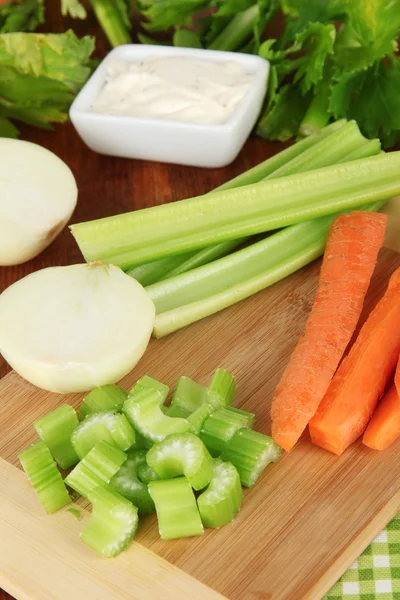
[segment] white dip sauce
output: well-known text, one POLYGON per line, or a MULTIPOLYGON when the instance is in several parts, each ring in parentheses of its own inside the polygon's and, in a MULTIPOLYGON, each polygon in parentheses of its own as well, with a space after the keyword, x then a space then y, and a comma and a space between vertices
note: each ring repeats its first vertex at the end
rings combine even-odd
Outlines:
POLYGON ((221 124, 227 122, 248 90, 253 76, 245 71, 241 65, 233 61, 219 62, 183 56, 170 56, 163 57, 148 57, 139 62, 116 60, 109 62, 104 85, 92 106, 93 111, 105 114, 124 115, 146 118, 164 119, 203 124, 221 124))

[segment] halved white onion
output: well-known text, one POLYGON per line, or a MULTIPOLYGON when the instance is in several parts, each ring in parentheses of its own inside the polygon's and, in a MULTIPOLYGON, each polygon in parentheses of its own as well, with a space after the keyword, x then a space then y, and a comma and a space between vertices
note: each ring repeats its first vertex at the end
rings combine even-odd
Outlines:
POLYGON ((96 262, 63 267, 51 267, 32 273, 11 286, 0 295, 0 352, 17 373, 38 387, 60 393, 87 391, 101 385, 117 382, 135 366, 145 351, 152 331, 155 315, 154 304, 140 284, 117 267, 96 262))
POLYGON ((38 145, 28 142, 14 139, 0 138, 0 266, 19 264, 28 261, 37 255, 51 243, 70 219, 77 201, 77 187, 73 174, 67 165, 53 153, 38 145))

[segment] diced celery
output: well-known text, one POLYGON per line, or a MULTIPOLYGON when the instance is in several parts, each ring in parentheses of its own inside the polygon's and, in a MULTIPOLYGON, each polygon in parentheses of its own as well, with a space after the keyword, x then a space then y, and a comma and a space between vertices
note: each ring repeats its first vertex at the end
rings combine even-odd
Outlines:
POLYGON ((182 376, 178 380, 171 402, 171 406, 178 406, 186 410, 188 414, 192 413, 203 404, 206 402, 207 392, 207 388, 199 384, 188 377, 182 376))
POLYGON ((281 449, 270 437, 247 428, 243 428, 238 430, 227 444, 225 449, 221 456, 222 460, 230 462, 235 466, 239 473, 242 485, 249 487, 253 487, 259 478, 264 469, 272 462, 276 462, 279 458, 281 454, 281 449))
POLYGON ((144 390, 155 390, 161 393, 162 398, 162 402, 164 402, 168 396, 169 388, 164 384, 151 377, 147 376, 144 376, 139 379, 131 390, 129 394, 130 397, 134 396, 140 392, 144 390))
POLYGON ((152 481, 156 481, 160 479, 159 478, 158 476, 149 465, 145 464, 141 464, 138 468, 138 476, 139 480, 147 485, 152 481))
POLYGON ((82 541, 101 555, 105 557, 112 557, 116 556, 127 547, 134 536, 138 525, 138 512, 136 507, 128 500, 107 486, 102 487, 98 485, 89 495, 89 500, 92 504, 92 513, 89 520, 83 529, 80 535, 82 541))
POLYGON ((128 419, 139 432, 146 438, 154 442, 162 441, 168 434, 187 431, 190 426, 186 419, 178 418, 172 418, 164 414, 161 409, 161 405, 164 397, 162 393, 153 388, 149 388, 135 393, 124 403, 123 410, 128 419))
POLYGON ((100 441, 104 441, 110 444, 114 444, 123 451, 127 450, 135 444, 135 432, 124 415, 113 411, 107 411, 109 412, 95 413, 87 416, 72 433, 71 440, 76 452, 81 459, 100 441))
POLYGON ((164 413, 165 414, 170 417, 187 418, 191 413, 187 410, 181 406, 177 404, 172 404, 169 406, 165 407, 161 407, 164 413))
POLYGON ((155 481, 149 483, 149 491, 155 505, 158 521, 159 532, 162 539, 165 540, 203 535, 204 531, 194 494, 191 485, 185 477, 175 479, 155 481))
POLYGON ((215 372, 207 391, 207 402, 217 408, 227 407, 231 404, 236 388, 236 387, 233 375, 223 368, 218 368, 215 372))
POLYGON ((213 461, 207 449, 201 440, 195 435, 189 432, 170 435, 161 442, 154 445, 149 451, 146 458, 147 463, 161 479, 169 479, 180 475, 184 475, 195 490, 203 489, 211 480, 213 469, 213 461))
POLYGON ((132 504, 138 508, 139 515, 143 515, 153 513, 155 510, 154 504, 149 493, 147 485, 140 480, 138 476, 138 470, 141 466, 146 465, 146 450, 135 451, 129 451, 127 459, 118 471, 110 481, 110 487, 114 489, 120 494, 129 500, 132 504))
POLYGON ((61 468, 66 469, 78 462, 79 458, 71 442, 71 433, 77 426, 79 422, 73 407, 65 404, 36 420, 33 424, 39 436, 50 450, 51 454, 61 468))
POLYGON ((65 483, 83 497, 87 498, 89 494, 95 487, 104 485, 109 483, 112 477, 116 474, 127 458, 126 454, 114 445, 112 445, 104 441, 100 441, 93 447, 65 479, 65 483))
POLYGON ((218 410, 212 413, 205 421, 200 433, 200 438, 213 456, 219 456, 224 450, 228 441, 232 438, 236 431, 244 427, 249 428, 253 426, 256 416, 252 413, 231 407, 227 407, 218 410))
POLYGON ((213 468, 213 476, 209 486, 197 499, 197 503, 202 521, 205 527, 216 528, 220 527, 232 521, 239 510, 242 502, 243 494, 238 470, 230 463, 215 458, 213 468))
POLYGON ((242 237, 287 226, 341 211, 359 208, 367 203, 383 200, 400 193, 400 182, 398 175, 400 164, 400 152, 391 152, 280 178, 261 182, 236 189, 220 191, 207 195, 89 222, 72 225, 72 231, 86 260, 102 260, 126 268, 165 256, 204 247, 214 243, 242 237))
POLYGON ((123 402, 127 399, 128 395, 126 391, 115 385, 107 385, 101 386, 91 391, 83 400, 79 408, 78 415, 80 420, 83 420, 87 415, 95 413, 113 410, 119 410, 122 408, 123 402))
POLYGON ((206 419, 211 415, 214 410, 210 404, 207 403, 202 405, 191 414, 187 418, 190 425, 190 431, 198 436, 203 426, 206 419))
POLYGON ((46 512, 52 513, 69 503, 71 500, 56 464, 49 450, 43 441, 39 441, 25 449, 18 457, 25 472, 34 488, 37 495, 46 512))

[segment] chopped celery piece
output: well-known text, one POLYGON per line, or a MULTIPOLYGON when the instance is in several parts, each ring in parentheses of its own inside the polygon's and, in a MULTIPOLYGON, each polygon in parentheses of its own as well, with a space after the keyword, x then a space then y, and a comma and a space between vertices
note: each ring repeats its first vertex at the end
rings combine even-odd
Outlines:
POLYGON ((158 391, 162 396, 162 402, 164 402, 168 396, 169 388, 164 384, 151 377, 147 376, 142 376, 137 382, 128 395, 131 397, 135 395, 144 390, 152 389, 158 391))
MULTIPOLYGON (((323 254, 330 225, 338 214, 334 214, 286 228, 266 238, 215 262, 167 281, 148 287, 147 291, 155 304, 157 313, 153 334, 159 338, 228 307, 248 297, 281 280, 309 263, 323 254)), ((364 206, 360 210, 378 211, 384 204, 384 200, 364 206)))
POLYGON ((218 456, 226 447, 227 442, 232 438, 236 431, 244 427, 249 428, 253 426, 255 419, 255 415, 246 411, 231 407, 226 408, 222 408, 212 413, 205 421, 200 433, 200 438, 213 456, 218 456))
POLYGON ((134 536, 138 525, 138 512, 136 507, 128 500, 107 486, 102 487, 98 485, 89 495, 89 500, 92 504, 92 513, 90 519, 84 527, 80 535, 82 541, 101 555, 105 557, 112 557, 116 556, 127 547, 134 536))
POLYGON ((124 452, 115 446, 104 441, 100 441, 93 447, 65 479, 66 484, 82 496, 87 498, 89 493, 96 487, 108 484, 113 476, 115 475, 126 460, 127 456, 124 452))
POLYGON ((169 479, 180 475, 184 475, 195 490, 203 489, 211 480, 213 469, 213 461, 207 449, 201 440, 195 435, 189 432, 169 435, 166 439, 154 445, 149 451, 146 458, 148 465, 153 469, 160 479, 169 479))
POLYGON ((129 451, 127 459, 110 481, 110 487, 129 500, 132 504, 138 508, 139 514, 152 514, 155 510, 154 504, 149 493, 147 485, 140 480, 138 476, 138 471, 139 467, 146 464, 146 450, 141 450, 137 451, 129 451))
POLYGON ((80 420, 83 420, 87 415, 95 413, 113 410, 119 410, 122 408, 123 402, 127 399, 128 395, 126 391, 115 385, 107 385, 101 386, 91 391, 83 400, 79 408, 78 415, 80 420))
POLYGON ((160 480, 158 476, 149 465, 145 464, 141 464, 138 468, 138 479, 147 485, 152 481, 155 481, 160 480))
POLYGON ((67 512, 71 513, 77 521, 81 520, 82 516, 81 512, 77 509, 71 508, 66 510, 68 511, 67 512))
POLYGON ((170 406, 163 408, 162 409, 164 413, 165 414, 170 417, 174 417, 185 418, 185 419, 191 414, 190 411, 189 411, 182 407, 177 404, 171 404, 170 406))
POLYGON ((81 460, 99 441, 104 441, 115 445, 119 448, 124 451, 133 446, 135 442, 135 432, 124 415, 113 411, 107 411, 109 412, 95 413, 87 416, 72 433, 71 440, 76 452, 81 460))
POLYGON ((206 403, 202 405, 191 414, 187 418, 190 425, 190 431, 196 435, 199 435, 202 428, 207 417, 211 415, 214 409, 210 404, 206 403))
POLYGON ((166 540, 187 537, 202 535, 204 531, 194 494, 191 485, 185 477, 175 479, 155 481, 149 483, 149 491, 155 505, 158 521, 159 532, 162 539, 166 540))
POLYGON ((279 458, 281 454, 281 449, 270 437, 246 428, 238 430, 230 440, 221 456, 222 460, 230 462, 235 466, 239 473, 242 485, 249 487, 253 487, 263 471, 271 462, 276 462, 279 458))
POLYGON ((65 404, 52 411, 37 420, 33 424, 39 436, 50 450, 51 454, 61 468, 66 469, 78 462, 79 458, 71 442, 71 433, 77 426, 79 422, 73 407, 65 404))
POLYGON ((125 268, 165 256, 204 247, 217 242, 238 238, 291 225, 337 212, 360 207, 367 203, 386 199, 400 193, 400 180, 398 176, 400 165, 400 151, 395 151, 284 177, 238 188, 219 191, 211 194, 92 221, 73 225, 72 232, 86 260, 102 260, 125 268))
POLYGON ((146 438, 154 442, 162 441, 168 434, 183 432, 188 430, 190 426, 186 419, 178 418, 172 418, 164 414, 161 409, 161 405, 164 397, 162 393, 153 388, 146 388, 141 391, 136 392, 124 403, 123 410, 128 419, 139 432, 146 438))
POLYGON ((231 463, 223 461, 215 458, 213 468, 213 476, 209 486, 197 499, 198 506, 203 525, 210 528, 218 528, 232 521, 239 510, 241 506, 243 495, 239 474, 237 470, 231 463))
POLYGON ((236 388, 235 381, 233 375, 223 368, 218 368, 215 372, 207 391, 207 402, 218 408, 226 407, 230 405, 232 401, 236 388))
POLYGON ((56 464, 49 450, 43 441, 39 441, 25 449, 18 457, 26 474, 31 482, 40 501, 47 513, 52 513, 69 503, 71 500, 56 464))
POLYGON ((182 376, 178 380, 171 402, 171 406, 178 406, 186 410, 189 414, 194 412, 198 408, 208 400, 206 400, 207 392, 207 388, 199 384, 188 377, 182 376))

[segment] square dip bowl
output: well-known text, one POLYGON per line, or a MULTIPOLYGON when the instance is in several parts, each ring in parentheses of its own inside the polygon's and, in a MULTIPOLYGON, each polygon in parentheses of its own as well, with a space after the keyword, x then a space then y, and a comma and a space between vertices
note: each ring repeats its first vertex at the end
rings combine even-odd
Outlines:
POLYGON ((98 153, 120 157, 149 160, 203 167, 221 167, 233 162, 250 133, 260 112, 266 91, 269 71, 269 63, 260 57, 246 54, 198 49, 135 44, 127 44, 113 49, 104 59, 76 97, 70 109, 70 118, 78 133, 87 146, 98 153), (217 62, 232 61, 242 66, 244 70, 252 76, 248 90, 238 104, 227 122, 220 124, 200 124, 162 118, 147 118, 123 115, 103 114, 92 110, 92 105, 104 85, 109 61, 120 60, 137 62, 150 57, 165 58, 169 56, 186 57, 217 62))

